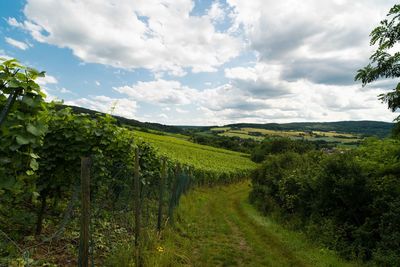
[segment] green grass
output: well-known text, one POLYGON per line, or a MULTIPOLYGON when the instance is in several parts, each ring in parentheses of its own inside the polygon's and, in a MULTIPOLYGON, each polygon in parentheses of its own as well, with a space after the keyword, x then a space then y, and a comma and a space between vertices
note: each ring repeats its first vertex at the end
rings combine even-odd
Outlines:
POLYGON ((225 173, 234 173, 240 171, 244 171, 251 170, 257 167, 257 165, 249 159, 249 155, 242 153, 232 151, 208 146, 193 143, 183 139, 172 136, 160 135, 136 131, 134 133, 136 137, 140 138, 158 148, 160 152, 169 158, 183 164, 190 165, 200 170, 225 173))
POLYGON ((132 130, 141 132, 142 133, 149 133, 157 135, 170 136, 175 137, 179 139, 188 140, 190 137, 187 135, 176 133, 164 132, 156 130, 150 129, 146 129, 146 131, 143 131, 142 128, 138 127, 130 127, 125 125, 125 127, 126 127, 132 130))
POLYGON ((224 187, 206 188, 198 188, 182 198, 180 205, 175 214, 175 226, 167 228, 161 237, 150 245, 144 255, 146 266, 297 266, 363 266, 356 263, 347 262, 341 259, 332 251, 319 247, 307 240, 303 234, 287 230, 270 218, 262 216, 248 203, 247 198, 250 188, 247 182, 224 187))
POLYGON ((253 136, 249 135, 246 133, 232 132, 228 131, 228 132, 221 133, 218 135, 222 136, 233 137, 238 137, 244 139, 251 139, 261 141, 265 139, 265 137, 259 136, 253 136))

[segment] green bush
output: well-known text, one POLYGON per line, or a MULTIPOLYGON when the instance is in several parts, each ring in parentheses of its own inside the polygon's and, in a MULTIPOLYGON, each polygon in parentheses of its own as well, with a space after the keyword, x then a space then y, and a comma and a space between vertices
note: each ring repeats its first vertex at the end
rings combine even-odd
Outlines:
POLYGON ((267 157, 261 168, 254 172, 252 176, 253 189, 250 195, 250 200, 261 210, 266 213, 277 211, 284 218, 290 218, 298 224, 315 239, 336 250, 345 257, 366 260, 373 260, 380 265, 387 266, 396 266, 400 261, 400 166, 399 162, 400 150, 400 141, 391 139, 384 140, 368 139, 360 148, 349 151, 343 151, 330 155, 323 154, 315 151, 302 154, 290 152, 267 157))
POLYGON ((254 148, 251 154, 251 159, 255 162, 262 162, 268 155, 272 155, 277 154, 289 152, 294 152, 302 154, 312 150, 316 148, 316 145, 312 142, 301 140, 292 140, 288 138, 273 138, 265 140, 259 145, 254 148))

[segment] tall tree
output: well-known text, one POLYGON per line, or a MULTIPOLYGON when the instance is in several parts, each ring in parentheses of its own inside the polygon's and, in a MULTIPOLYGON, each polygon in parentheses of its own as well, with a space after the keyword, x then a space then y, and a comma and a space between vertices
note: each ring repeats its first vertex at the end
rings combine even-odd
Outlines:
MULTIPOLYGON (((396 51, 396 46, 400 41, 400 4, 397 4, 392 7, 387 15, 387 18, 381 21, 379 26, 372 31, 370 35, 371 38, 370 45, 377 45, 376 51, 371 55, 369 64, 365 67, 359 70, 358 71, 355 80, 361 81, 364 86, 372 82, 381 78, 400 78, 400 52, 396 51)), ((389 93, 379 95, 379 99, 388 104, 388 108, 394 112, 400 108, 400 83, 398 83, 396 87, 389 93)), ((397 116, 396 121, 400 122, 400 116, 397 116)))

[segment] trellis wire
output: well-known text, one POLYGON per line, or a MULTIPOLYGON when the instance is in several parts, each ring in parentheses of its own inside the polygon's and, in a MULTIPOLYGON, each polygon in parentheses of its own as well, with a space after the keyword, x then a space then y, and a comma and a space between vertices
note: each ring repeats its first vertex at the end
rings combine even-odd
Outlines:
MULTIPOLYGON (((174 210, 178 205, 181 196, 190 188, 192 180, 192 171, 190 168, 176 164, 168 167, 167 161, 164 157, 160 159, 160 170, 151 181, 147 181, 141 176, 140 165, 140 150, 136 149, 135 154, 133 170, 130 175, 127 171, 129 167, 122 164, 116 165, 110 170, 111 175, 118 183, 112 180, 109 185, 105 187, 108 191, 100 193, 92 189, 91 196, 92 217, 90 220, 90 233, 86 238, 90 248, 87 261, 79 257, 79 262, 89 262, 89 256, 91 265, 95 265, 96 246, 99 242, 93 234, 96 230, 96 226, 103 216, 104 211, 111 209, 111 218, 114 223, 121 224, 121 215, 127 221, 123 224, 126 228, 131 222, 129 214, 132 214, 134 219, 134 227, 127 228, 128 231, 133 229, 136 263, 137 267, 142 265, 140 256, 141 236, 141 228, 153 229, 161 232, 163 221, 173 224, 174 220, 173 216, 174 210), (167 212, 164 217, 164 206, 167 206, 167 212), (157 188, 151 182, 158 181, 157 188), (157 189, 153 192, 150 190, 157 189), (101 194, 104 198, 99 197, 101 194)), ((91 187, 99 179, 94 175, 91 187)), ((96 174, 96 169, 92 172, 96 174)))

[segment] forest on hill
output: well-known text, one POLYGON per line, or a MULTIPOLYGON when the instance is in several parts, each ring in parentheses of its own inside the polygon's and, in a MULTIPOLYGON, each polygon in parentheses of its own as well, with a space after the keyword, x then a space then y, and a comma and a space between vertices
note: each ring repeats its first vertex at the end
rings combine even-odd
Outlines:
POLYGON ((386 137, 390 135, 394 125, 393 123, 374 121, 340 121, 336 122, 303 122, 276 124, 278 123, 257 124, 246 123, 230 124, 225 126, 231 127, 246 128, 256 128, 272 130, 278 130, 282 131, 286 130, 299 131, 332 131, 340 133, 346 133, 361 134, 367 136, 371 136, 386 137))
MULTIPOLYGON (((243 123, 229 124, 221 126, 192 126, 166 125, 158 123, 146 122, 141 122, 137 120, 124 118, 124 117, 113 115, 119 124, 146 129, 172 133, 180 133, 203 132, 208 131, 212 128, 219 127, 250 128, 274 130, 283 131, 287 130, 298 131, 334 131, 340 133, 350 133, 359 134, 367 136, 371 136, 386 137, 390 135, 394 126, 394 123, 375 121, 349 121, 327 122, 307 122, 285 123, 267 123, 263 124, 257 123, 243 123)), ((81 107, 73 106, 65 106, 72 108, 73 112, 77 113, 96 114, 100 112, 81 107)))

